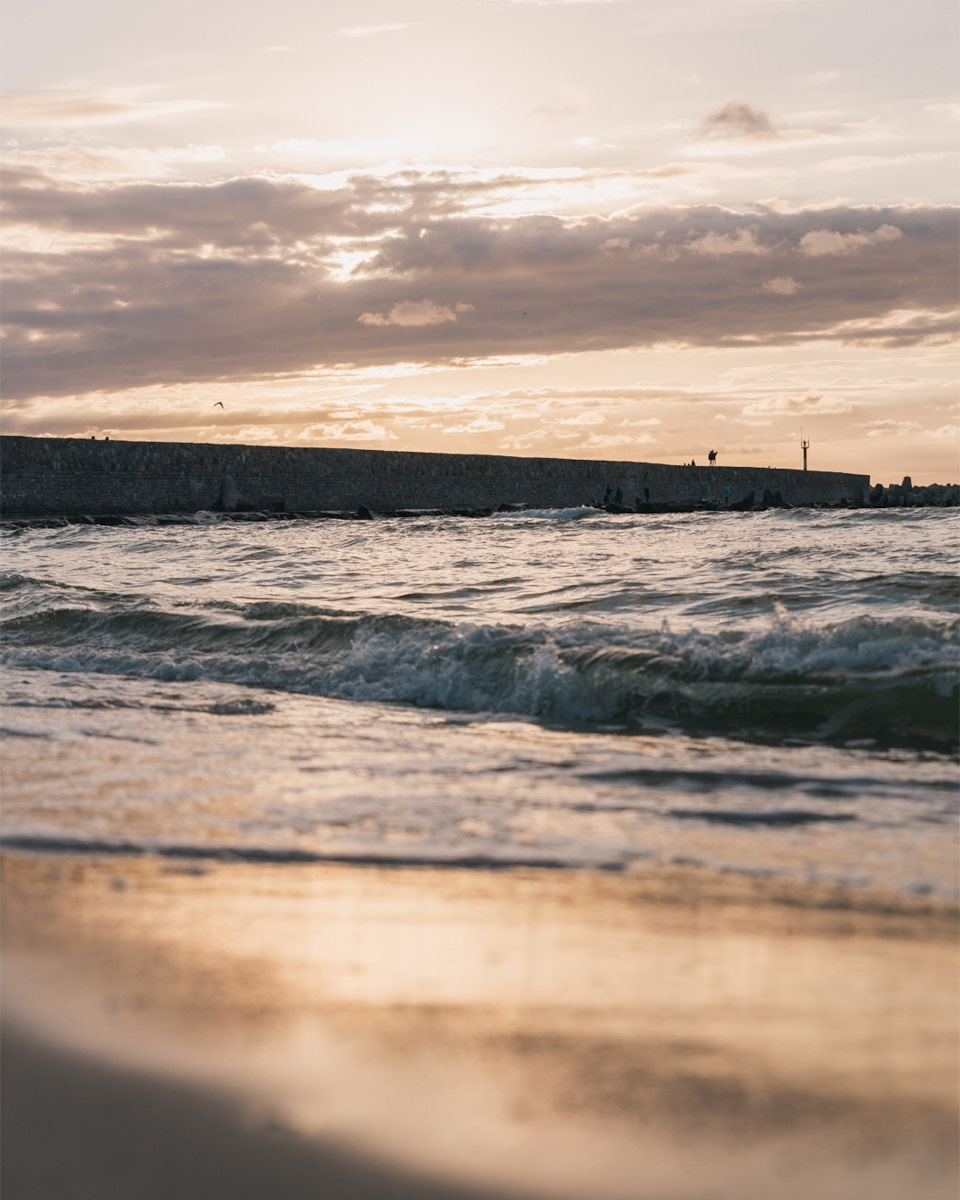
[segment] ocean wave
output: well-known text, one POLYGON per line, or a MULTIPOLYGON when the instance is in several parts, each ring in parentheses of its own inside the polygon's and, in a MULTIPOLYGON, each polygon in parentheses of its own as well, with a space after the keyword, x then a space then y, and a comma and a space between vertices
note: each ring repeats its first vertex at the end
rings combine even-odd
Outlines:
POLYGON ((845 823, 857 821, 856 815, 851 813, 830 813, 815 811, 786 809, 764 811, 748 810, 698 809, 673 809, 667 814, 675 819, 695 821, 740 827, 765 826, 778 828, 804 826, 817 823, 845 823))
POLYGON ((526 868, 563 869, 588 863, 593 870, 623 871, 628 864, 623 857, 598 861, 591 857, 559 857, 530 850, 522 851, 508 842, 495 853, 486 854, 458 852, 439 846, 434 852, 417 854, 400 848, 386 847, 374 850, 314 851, 284 846, 272 847, 238 843, 163 842, 153 839, 127 840, 38 833, 34 834, 6 834, 0 837, 0 848, 47 854, 115 856, 119 857, 149 855, 191 861, 268 863, 281 865, 296 864, 336 864, 389 867, 421 867, 488 870, 526 868))
POLYGON ((563 509, 529 509, 520 511, 502 512, 496 512, 492 514, 492 519, 499 520, 536 520, 569 521, 605 515, 603 510, 590 506, 577 506, 563 509))
POLYGON ((769 740, 790 739, 946 749, 956 746, 958 620, 943 616, 856 617, 830 623, 798 620, 779 607, 767 626, 716 631, 649 629, 581 621, 558 626, 447 622, 403 615, 350 614, 298 604, 276 603, 168 610, 139 601, 121 602, 94 607, 57 605, 14 616, 6 625, 3 656, 8 664, 70 672, 100 672, 169 681, 209 680, 365 702, 399 703, 452 711, 517 714, 561 726, 590 724, 769 740))

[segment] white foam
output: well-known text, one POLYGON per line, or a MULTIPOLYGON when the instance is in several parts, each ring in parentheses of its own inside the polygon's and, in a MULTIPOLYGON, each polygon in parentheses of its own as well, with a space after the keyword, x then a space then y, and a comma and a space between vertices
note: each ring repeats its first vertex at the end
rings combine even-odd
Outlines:
POLYGON ((495 519, 547 520, 562 521, 580 520, 586 518, 603 515, 602 510, 589 506, 580 506, 571 508, 555 509, 530 509, 514 512, 500 512, 492 514, 495 519))

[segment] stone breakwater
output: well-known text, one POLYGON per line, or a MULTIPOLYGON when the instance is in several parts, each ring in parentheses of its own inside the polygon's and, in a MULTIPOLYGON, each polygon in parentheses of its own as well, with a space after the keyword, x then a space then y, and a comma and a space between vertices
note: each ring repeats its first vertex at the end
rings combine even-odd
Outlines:
POLYGON ((870 491, 867 498, 868 507, 955 507, 960 505, 960 484, 932 484, 924 486, 915 486, 908 475, 900 484, 891 484, 886 487, 878 483, 870 491))
MULTIPOLYGON (((480 516, 500 508, 563 508, 602 503, 607 487, 622 491, 622 502, 612 511, 668 511, 672 509, 827 505, 857 507, 875 502, 868 475, 849 473, 727 466, 682 466, 637 462, 360 450, 3 436, 0 440, 0 514, 5 519, 116 519, 216 511, 252 518, 256 513, 315 515, 411 515, 428 510, 480 516)), ((892 488, 883 490, 881 502, 893 503, 892 488)))

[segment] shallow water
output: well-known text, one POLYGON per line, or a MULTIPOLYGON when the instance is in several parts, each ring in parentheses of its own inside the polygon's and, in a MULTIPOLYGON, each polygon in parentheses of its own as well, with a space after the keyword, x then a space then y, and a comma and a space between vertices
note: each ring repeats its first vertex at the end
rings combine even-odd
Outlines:
POLYGON ((482 864, 534 863, 631 869, 673 861, 823 881, 956 895, 957 517, 951 510, 817 511, 618 517, 578 509, 466 518, 235 524, 201 513, 197 527, 27 529, 4 536, 5 842, 20 845, 159 849, 179 853, 482 864))

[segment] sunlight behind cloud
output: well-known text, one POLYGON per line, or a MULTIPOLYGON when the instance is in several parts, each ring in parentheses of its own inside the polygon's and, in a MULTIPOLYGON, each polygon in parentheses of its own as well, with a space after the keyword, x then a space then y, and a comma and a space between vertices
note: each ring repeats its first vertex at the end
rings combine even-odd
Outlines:
POLYGON ((45 0, 17 17, 18 54, 7 62, 4 383, 8 428, 76 431, 112 421, 117 435, 231 439, 270 429, 281 442, 312 437, 411 448, 454 443, 491 452, 601 454, 596 438, 657 437, 635 452, 689 460, 691 429, 741 426, 733 445, 752 458, 794 453, 783 424, 801 409, 827 424, 821 455, 893 454, 895 439, 868 435, 867 420, 899 421, 904 403, 923 428, 903 431, 899 453, 947 454, 928 433, 953 424, 956 305, 955 69, 946 14, 929 12, 923 67, 892 48, 913 45, 917 17, 890 10, 865 43, 857 4, 841 0, 831 15, 831 46, 809 42, 809 0, 692 0, 691 4, 489 2, 457 6, 422 0, 402 11, 362 13, 342 3, 219 18, 217 5, 196 11, 189 59, 183 58, 183 27, 167 9, 145 10, 141 27, 104 0, 117 35, 106 42, 79 11, 45 0), (877 385, 844 384, 826 367, 797 377, 805 355, 883 359, 877 385), (723 364, 750 360, 752 380, 727 378, 723 364), (332 416, 348 398, 356 416, 332 416))

